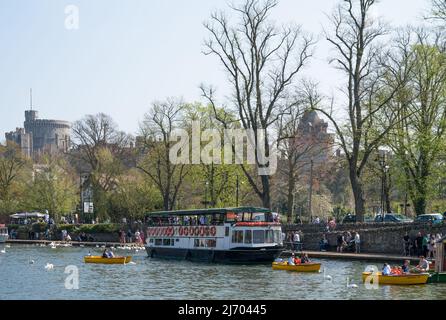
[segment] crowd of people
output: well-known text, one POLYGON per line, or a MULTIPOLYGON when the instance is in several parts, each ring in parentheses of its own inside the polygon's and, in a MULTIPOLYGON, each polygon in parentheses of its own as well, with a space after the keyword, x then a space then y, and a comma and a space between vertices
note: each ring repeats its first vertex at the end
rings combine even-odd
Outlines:
POLYGON ((415 237, 411 237, 407 231, 403 238, 403 251, 404 255, 409 256, 423 256, 429 258, 435 258, 436 246, 436 242, 442 238, 442 234, 436 233, 438 234, 430 234, 418 232, 415 237))
POLYGON ((120 242, 121 244, 130 243, 134 243, 138 244, 143 245, 145 241, 145 237, 144 232, 140 232, 138 228, 134 234, 131 229, 128 229, 127 233, 123 230, 121 230, 117 233, 119 233, 120 242))

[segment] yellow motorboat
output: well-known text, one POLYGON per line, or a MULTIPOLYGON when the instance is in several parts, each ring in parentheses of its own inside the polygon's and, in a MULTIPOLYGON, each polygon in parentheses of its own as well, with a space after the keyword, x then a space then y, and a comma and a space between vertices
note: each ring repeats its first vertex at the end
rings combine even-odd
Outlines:
POLYGON ((420 274, 415 273, 411 274, 395 275, 382 275, 381 271, 374 274, 371 272, 362 272, 362 277, 364 283, 369 276, 370 283, 374 284, 372 283, 377 276, 378 284, 387 285, 418 285, 427 283, 429 277, 429 273, 418 273, 420 274))
POLYGON ((293 265, 288 265, 288 263, 286 262, 273 262, 272 265, 272 269, 275 270, 283 270, 299 272, 319 272, 321 265, 320 263, 309 263, 293 265))
POLYGON ((132 258, 131 256, 116 257, 110 258, 105 258, 101 256, 85 256, 84 258, 84 262, 87 263, 106 264, 125 264, 130 262, 132 258))

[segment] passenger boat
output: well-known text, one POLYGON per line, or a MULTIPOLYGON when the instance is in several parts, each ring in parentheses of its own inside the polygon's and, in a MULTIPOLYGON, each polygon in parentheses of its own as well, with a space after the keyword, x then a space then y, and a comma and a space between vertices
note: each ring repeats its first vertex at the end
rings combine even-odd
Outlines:
POLYGON ((0 243, 3 243, 7 241, 9 237, 8 233, 8 229, 4 224, 0 224, 0 243))
POLYGON ((145 246, 148 256, 154 258, 171 258, 198 261, 222 263, 271 263, 283 250, 281 224, 269 209, 250 207, 240 207, 238 208, 227 208, 157 212, 147 214, 145 219, 148 226, 145 246))
POLYGON ((371 283, 373 283, 373 280, 376 276, 378 280, 378 284, 383 285, 418 285, 427 283, 429 277, 428 273, 413 274, 393 275, 382 275, 381 271, 375 274, 371 272, 362 272, 362 279, 364 283, 371 276, 371 283))
POLYGON ((272 265, 272 269, 275 270, 283 270, 299 272, 319 272, 321 265, 320 263, 309 263, 293 265, 288 265, 288 263, 286 262, 273 262, 272 265))
POLYGON ((125 264, 131 262, 132 257, 130 256, 117 257, 109 258, 105 258, 101 256, 86 256, 84 257, 84 261, 85 263, 104 264, 125 264))

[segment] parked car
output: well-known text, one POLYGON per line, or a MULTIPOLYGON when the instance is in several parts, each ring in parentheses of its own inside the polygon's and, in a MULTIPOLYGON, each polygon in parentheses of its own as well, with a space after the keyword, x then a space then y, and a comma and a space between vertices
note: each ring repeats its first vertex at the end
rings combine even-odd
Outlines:
POLYGON ((416 217, 415 222, 424 222, 434 224, 440 224, 443 222, 444 218, 441 214, 437 213, 433 213, 435 214, 426 214, 420 215, 416 217))
MULTIPOLYGON (((357 222, 356 217, 356 215, 348 214, 347 217, 346 215, 342 221, 343 224, 348 223, 355 223, 357 222)), ((368 216, 364 217, 364 222, 373 222, 373 218, 368 216)))
POLYGON ((347 214, 349 215, 345 216, 343 220, 342 219, 342 224, 349 223, 356 223, 356 215, 347 214))
POLYGON ((409 223, 414 221, 402 215, 393 213, 388 213, 384 215, 384 219, 380 214, 375 217, 374 221, 377 222, 397 223, 409 223))

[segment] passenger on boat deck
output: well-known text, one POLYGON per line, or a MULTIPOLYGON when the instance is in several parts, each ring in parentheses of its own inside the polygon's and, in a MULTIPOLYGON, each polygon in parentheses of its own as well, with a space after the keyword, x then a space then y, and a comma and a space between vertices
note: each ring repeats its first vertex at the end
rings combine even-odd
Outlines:
POLYGON ((310 263, 310 261, 307 253, 303 253, 301 258, 301 262, 302 264, 309 263, 310 263))
POLYGON ((295 265, 294 259, 295 259, 294 253, 293 252, 291 256, 288 260, 288 265, 295 265))
POLYGON ((385 263, 382 270, 382 275, 391 275, 391 268, 389 264, 387 263, 385 263))
POLYGON ((410 273, 410 262, 409 260, 405 260, 403 266, 401 268, 403 273, 410 273))
POLYGON ((104 258, 108 258, 108 256, 107 249, 104 249, 102 256, 104 258))

